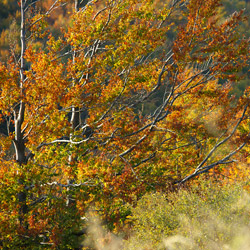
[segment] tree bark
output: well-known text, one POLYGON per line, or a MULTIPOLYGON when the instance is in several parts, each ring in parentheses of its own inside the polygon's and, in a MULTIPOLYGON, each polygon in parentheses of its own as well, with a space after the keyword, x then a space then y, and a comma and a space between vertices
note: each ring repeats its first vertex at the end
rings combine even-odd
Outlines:
MULTIPOLYGON (((25 141, 23 137, 22 129, 22 125, 24 121, 25 107, 25 103, 21 100, 14 114, 15 128, 15 137, 13 141, 15 149, 16 160, 20 166, 27 163, 25 152, 25 141)), ((25 76, 24 69, 25 61, 24 56, 26 48, 25 33, 25 11, 26 5, 24 0, 20 0, 21 8, 21 27, 20 38, 21 44, 20 67, 20 81, 19 85, 20 91, 20 96, 22 100, 23 95, 23 91, 25 76)), ((19 185, 24 185, 24 189, 17 194, 18 201, 20 205, 19 214, 19 221, 21 226, 28 227, 24 221, 24 215, 28 212, 27 203, 27 192, 25 189, 25 185, 24 181, 21 177, 18 181, 19 185)))
MULTIPOLYGON (((76 129, 79 129, 80 121, 80 111, 79 107, 72 107, 71 110, 71 120, 70 118, 72 132, 73 134, 76 129)), ((66 204, 67 208, 69 206, 75 206, 75 200, 71 197, 73 196, 69 194, 67 197, 66 204)), ((75 12, 78 12, 79 10, 79 0, 75 0, 75 4, 74 9, 75 7, 75 12)), ((75 64, 75 61, 77 54, 75 50, 73 52, 73 58, 72 63, 75 64)), ((72 157, 72 155, 70 155, 69 158, 69 167, 72 167, 71 164, 74 160, 72 157)), ((67 184, 72 184, 74 183, 74 179, 68 179, 67 182, 67 184)), ((74 87, 75 83, 75 79, 72 80, 72 84, 74 87)), ((68 186, 67 191, 70 192, 70 187, 69 188, 68 186)))

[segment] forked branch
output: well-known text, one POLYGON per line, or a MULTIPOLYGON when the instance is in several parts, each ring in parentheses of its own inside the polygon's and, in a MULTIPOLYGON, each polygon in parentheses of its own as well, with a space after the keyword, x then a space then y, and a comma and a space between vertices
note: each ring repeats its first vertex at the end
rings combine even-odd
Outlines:
POLYGON ((222 159, 210 164, 206 166, 204 166, 210 158, 219 147, 227 142, 235 133, 238 127, 244 118, 246 113, 247 107, 248 109, 248 104, 245 105, 245 106, 242 114, 238 121, 234 127, 232 131, 227 137, 222 140, 219 139, 219 140, 210 151, 204 159, 197 167, 194 172, 183 179, 175 183, 182 184, 183 184, 187 181, 203 173, 207 172, 211 169, 219 165, 232 163, 235 160, 230 160, 230 158, 242 149, 246 144, 246 143, 241 144, 241 145, 222 159))

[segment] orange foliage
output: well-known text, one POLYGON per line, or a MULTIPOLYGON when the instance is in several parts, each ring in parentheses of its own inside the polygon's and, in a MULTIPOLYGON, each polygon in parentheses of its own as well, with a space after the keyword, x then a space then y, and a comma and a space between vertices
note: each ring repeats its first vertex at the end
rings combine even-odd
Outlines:
POLYGON ((249 90, 238 101, 229 96, 232 86, 243 74, 237 74, 249 64, 249 39, 238 34, 236 25, 243 20, 242 12, 236 13, 222 23, 216 11, 220 5, 219 0, 169 1, 165 5, 160 1, 139 0, 119 1, 91 1, 77 11, 70 2, 66 8, 63 1, 57 1, 53 12, 45 14, 56 1, 46 1, 30 8, 31 12, 26 27, 31 40, 26 37, 26 46, 21 46, 23 69, 13 55, 7 63, 0 65, 0 99, 1 121, 8 129, 0 142, 1 158, 0 174, 1 184, 0 223, 0 245, 6 248, 13 248, 46 244, 56 249, 77 248, 84 224, 82 219, 90 208, 98 211, 109 227, 115 230, 121 229, 129 212, 128 204, 132 204, 149 190, 169 190, 203 173, 209 173, 224 182, 224 175, 234 179, 244 179, 247 173, 242 167, 248 165, 249 147, 249 90), (24 157, 15 161, 14 157, 22 153, 24 157), (53 26, 57 33, 48 31, 53 26), (144 106, 149 106, 147 112, 142 110, 144 106), (56 28, 64 22, 62 30, 56 28), (157 98, 157 106, 152 104, 157 98), (237 166, 233 171, 230 165, 237 166), (173 38, 167 37, 170 32, 173 38), (73 119, 78 115, 78 121, 73 119))

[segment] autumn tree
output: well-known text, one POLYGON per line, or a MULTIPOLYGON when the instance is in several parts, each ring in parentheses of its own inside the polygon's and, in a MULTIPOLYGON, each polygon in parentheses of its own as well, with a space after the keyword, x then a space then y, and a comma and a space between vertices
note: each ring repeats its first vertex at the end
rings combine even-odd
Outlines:
POLYGON ((20 30, 21 50, 19 59, 13 56, 0 67, 1 93, 0 100, 1 120, 6 127, 7 134, 1 139, 1 205, 0 219, 1 245, 6 248, 47 248, 73 249, 79 247, 84 230, 84 216, 89 208, 102 215, 105 222, 116 231, 122 226, 129 212, 125 203, 132 203, 149 190, 165 190, 176 184, 180 185, 193 178, 212 169, 219 172, 221 165, 225 168, 235 162, 235 156, 241 152, 248 155, 248 132, 249 98, 248 89, 238 101, 229 95, 231 88, 242 76, 241 71, 249 63, 249 39, 237 32, 238 23, 244 20, 243 12, 237 12, 221 22, 217 12, 221 2, 217 0, 163 1, 135 0, 115 1, 49 1, 38 11, 39 1, 28 1, 20 0, 21 23, 20 30), (58 7, 72 10, 67 27, 60 30, 60 35, 53 36, 48 29, 47 20, 58 7), (145 112, 143 108, 150 105, 156 95, 162 96, 157 105, 145 112), (38 39, 47 39, 45 47, 33 46, 38 39), (9 128, 14 125, 14 132, 9 128))

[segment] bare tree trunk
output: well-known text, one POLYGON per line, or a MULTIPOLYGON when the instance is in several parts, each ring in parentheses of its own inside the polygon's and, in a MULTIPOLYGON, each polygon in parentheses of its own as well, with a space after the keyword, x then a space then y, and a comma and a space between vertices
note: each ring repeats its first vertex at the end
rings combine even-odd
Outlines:
POLYGON ((78 12, 79 10, 79 0, 75 0, 75 11, 78 12))
MULTIPOLYGON (((16 161, 21 165, 28 163, 26 157, 25 152, 25 142, 23 136, 22 129, 22 125, 24 121, 25 105, 25 104, 21 99, 20 102, 16 109, 14 114, 15 128, 15 137, 13 141, 15 149, 16 161)), ((26 48, 25 33, 25 9, 26 5, 24 0, 20 0, 21 8, 21 31, 20 36, 21 44, 20 67, 20 81, 19 85, 20 89, 20 95, 22 99, 23 93, 23 86, 25 78, 24 70, 24 66, 25 62, 24 56, 26 48)), ((24 216, 27 212, 27 208, 26 199, 27 195, 25 189, 22 191, 17 195, 19 203, 20 203, 19 216, 19 221, 22 226, 24 225, 24 216)), ((20 185, 24 185, 24 180, 20 179, 18 181, 20 185)), ((27 225, 24 226, 27 227, 27 225)))
MULTIPOLYGON (((72 107, 71 112, 71 117, 70 121, 71 123, 72 133, 77 129, 79 128, 80 122, 80 109, 77 107, 72 107)), ((68 195, 67 198, 66 202, 66 206, 73 206, 75 205, 75 201, 72 197, 72 195, 68 195)), ((75 7, 74 5, 75 12, 78 12, 79 10, 79 0, 75 0, 75 7)), ((75 61, 77 54, 75 50, 73 52, 73 58, 72 63, 75 64, 75 61)), ((71 163, 75 160, 72 158, 72 155, 70 155, 69 158, 69 167, 71 167, 71 163)), ((67 184, 72 184, 74 183, 74 179, 68 179, 67 184)), ((72 84, 74 87, 76 79, 73 79, 73 82, 72 84)), ((68 193, 70 191, 70 187, 68 187, 67 189, 68 193)))
MULTIPOLYGON (((24 120, 25 104, 24 102, 20 101, 19 107, 15 111, 14 119, 15 121, 15 137, 14 142, 16 154, 16 161, 20 164, 22 164, 26 162, 25 151, 25 145, 21 128, 22 124, 24 120)), ((20 35, 21 45, 20 68, 20 85, 19 83, 20 91, 20 95, 22 99, 23 93, 23 86, 25 78, 24 69, 24 63, 25 65, 24 56, 26 48, 25 33, 25 1, 21 0, 21 31, 20 35)))

